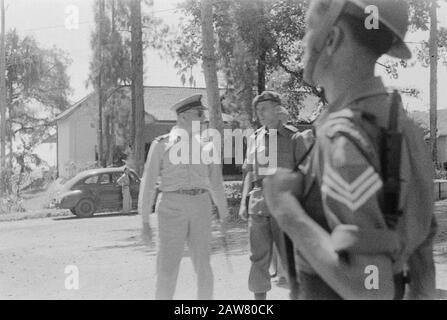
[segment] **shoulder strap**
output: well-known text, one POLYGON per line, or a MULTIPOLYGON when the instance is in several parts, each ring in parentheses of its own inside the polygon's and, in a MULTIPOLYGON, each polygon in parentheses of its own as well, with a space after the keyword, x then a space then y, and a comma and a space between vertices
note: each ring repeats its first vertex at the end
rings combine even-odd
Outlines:
POLYGON ((381 149, 382 177, 384 182, 383 195, 384 197, 383 208, 385 219, 389 228, 394 230, 402 213, 399 209, 400 187, 401 180, 400 175, 401 156, 402 144, 402 135, 398 130, 399 107, 401 104, 401 98, 397 90, 392 93, 391 100, 388 129, 382 134, 381 149))
MULTIPOLYGON (((385 221, 390 229, 395 229, 398 221, 402 213, 399 209, 400 187, 400 165, 402 142, 402 135, 398 130, 398 124, 399 108, 401 101, 399 93, 396 89, 391 96, 389 119, 388 128, 381 128, 380 144, 378 154, 369 151, 370 149, 365 141, 358 135, 353 134, 346 126, 341 125, 337 126, 334 132, 347 138, 357 149, 374 169, 381 177, 384 183, 382 200, 381 201, 381 207, 385 221), (372 160, 377 157, 376 161, 372 160)), ((339 116, 335 116, 331 121, 336 120, 349 121, 354 124, 357 128, 361 128, 357 122, 354 116, 348 116, 344 113, 339 116)), ((362 118, 368 120, 368 115, 362 114, 362 118)))
POLYGON ((258 184, 260 184, 259 177, 258 159, 257 152, 257 141, 258 135, 260 131, 256 131, 254 137, 254 171, 255 177, 254 182, 254 186, 258 187, 262 187, 258 184))

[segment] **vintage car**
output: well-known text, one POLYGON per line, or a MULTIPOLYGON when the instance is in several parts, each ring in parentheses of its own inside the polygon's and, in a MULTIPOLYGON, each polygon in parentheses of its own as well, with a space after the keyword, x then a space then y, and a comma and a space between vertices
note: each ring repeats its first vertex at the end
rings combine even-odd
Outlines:
MULTIPOLYGON (((54 206, 58 208, 69 209, 78 217, 91 217, 95 212, 113 211, 122 210, 122 195, 121 186, 118 185, 117 181, 124 171, 124 167, 115 167, 113 168, 103 168, 84 171, 78 174, 74 177, 66 182, 53 201, 54 206)), ((134 170, 129 170, 130 178, 130 191, 132 199, 132 210, 137 208, 140 179, 134 170)))

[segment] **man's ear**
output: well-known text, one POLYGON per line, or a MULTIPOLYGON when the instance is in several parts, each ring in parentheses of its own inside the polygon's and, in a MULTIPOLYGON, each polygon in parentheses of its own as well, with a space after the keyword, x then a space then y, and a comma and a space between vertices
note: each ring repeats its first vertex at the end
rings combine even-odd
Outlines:
POLYGON ((337 25, 333 26, 326 40, 326 48, 328 56, 332 56, 337 50, 341 45, 341 44, 344 39, 344 33, 342 29, 337 25))

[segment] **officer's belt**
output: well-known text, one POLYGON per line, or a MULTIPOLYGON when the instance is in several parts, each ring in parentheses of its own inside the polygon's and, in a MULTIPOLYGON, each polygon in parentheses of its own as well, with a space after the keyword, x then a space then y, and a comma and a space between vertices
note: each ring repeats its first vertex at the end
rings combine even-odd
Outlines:
POLYGON ((199 188, 195 188, 191 189, 180 189, 173 191, 168 191, 174 193, 187 195, 194 196, 203 194, 207 192, 208 191, 207 189, 199 188))
POLYGON ((332 242, 336 252, 343 252, 361 254, 385 254, 391 256, 392 259, 396 257, 401 250, 401 244, 397 232, 389 229, 368 229, 370 228, 360 229, 359 226, 342 224, 335 227, 331 234, 332 242))

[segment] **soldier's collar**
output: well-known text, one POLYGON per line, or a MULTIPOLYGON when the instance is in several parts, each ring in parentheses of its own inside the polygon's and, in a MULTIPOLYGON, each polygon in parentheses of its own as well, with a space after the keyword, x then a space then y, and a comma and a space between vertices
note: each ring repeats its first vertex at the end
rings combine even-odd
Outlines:
POLYGON ((355 102, 359 100, 367 98, 373 96, 387 94, 387 91, 382 81, 381 77, 373 77, 369 79, 358 83, 353 86, 345 93, 343 94, 332 103, 328 106, 328 111, 332 113, 340 110, 351 105, 355 102))
MULTIPOLYGON (((289 130, 283 125, 285 124, 280 124, 278 128, 276 129, 277 133, 283 136, 288 137, 290 134, 289 130)), ((259 129, 258 135, 264 135, 269 134, 269 131, 274 129, 269 129, 265 126, 264 126, 259 129)))
POLYGON ((283 136, 285 137, 289 137, 299 131, 295 128, 286 124, 284 124, 282 123, 278 129, 278 133, 283 136))

